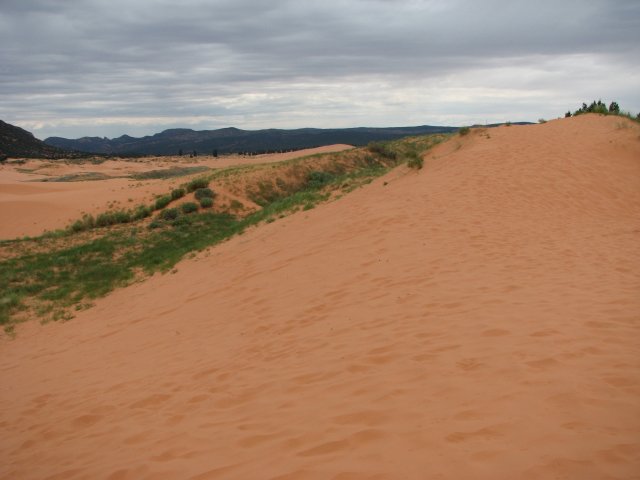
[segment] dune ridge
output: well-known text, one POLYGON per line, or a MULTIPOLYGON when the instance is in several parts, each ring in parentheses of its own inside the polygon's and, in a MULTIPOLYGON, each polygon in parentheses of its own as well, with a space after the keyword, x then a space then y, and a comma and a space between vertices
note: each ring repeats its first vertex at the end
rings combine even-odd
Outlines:
POLYGON ((177 271, 115 292, 67 324, 20 324, 16 340, 1 342, 3 386, 0 395, 0 478, 211 479, 328 479, 467 479, 639 479, 640 464, 640 145, 638 127, 615 118, 587 115, 538 125, 479 130, 440 145, 430 152, 420 172, 400 168, 338 201, 259 227, 180 264, 177 271))

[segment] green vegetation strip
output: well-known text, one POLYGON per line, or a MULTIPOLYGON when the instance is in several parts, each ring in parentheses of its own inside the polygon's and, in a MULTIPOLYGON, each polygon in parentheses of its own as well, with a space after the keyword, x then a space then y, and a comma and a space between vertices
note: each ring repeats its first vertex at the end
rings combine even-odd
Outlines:
MULTIPOLYGON (((243 232, 247 228, 262 222, 270 222, 291 212, 309 209, 331 197, 331 192, 348 192, 387 172, 401 161, 413 161, 417 151, 439 142, 445 137, 441 136, 426 143, 408 140, 402 143, 392 142, 384 146, 376 145, 363 152, 365 159, 354 171, 342 172, 323 171, 311 171, 296 191, 271 192, 262 209, 243 218, 210 210, 199 210, 197 203, 189 202, 180 208, 162 210, 148 228, 135 224, 119 225, 106 231, 97 238, 79 229, 75 242, 67 242, 73 234, 73 227, 57 237, 48 235, 33 239, 11 241, 12 249, 23 253, 0 262, 0 323, 8 334, 12 334, 15 322, 36 317, 55 320, 72 318, 72 311, 87 308, 91 300, 105 295, 116 288, 127 285, 139 278, 160 271, 165 272, 171 269, 187 254, 201 250, 243 232), (393 163, 386 162, 384 157, 393 157, 393 163)), ((208 179, 194 179, 185 186, 186 191, 196 192, 201 201, 210 201, 213 193, 208 187, 208 179)), ((184 195, 183 190, 166 196, 170 199, 184 195)))
POLYGON ((192 167, 177 167, 166 169, 153 170, 145 172, 137 173, 131 175, 131 178, 138 180, 165 179, 183 176, 209 171, 211 168, 204 166, 196 166, 192 167))

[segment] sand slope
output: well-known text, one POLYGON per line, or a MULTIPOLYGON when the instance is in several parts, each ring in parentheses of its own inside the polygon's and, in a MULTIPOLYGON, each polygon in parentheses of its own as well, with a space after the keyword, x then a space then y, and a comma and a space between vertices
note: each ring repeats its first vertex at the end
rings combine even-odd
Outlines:
POLYGON ((361 479, 640 479, 640 144, 638 127, 619 128, 620 119, 589 116, 524 127, 504 127, 452 140, 432 152, 420 173, 400 169, 339 201, 255 229, 179 266, 179 271, 118 291, 66 324, 23 324, 16 340, 0 343, 2 359, 0 405, 0 479, 361 479))

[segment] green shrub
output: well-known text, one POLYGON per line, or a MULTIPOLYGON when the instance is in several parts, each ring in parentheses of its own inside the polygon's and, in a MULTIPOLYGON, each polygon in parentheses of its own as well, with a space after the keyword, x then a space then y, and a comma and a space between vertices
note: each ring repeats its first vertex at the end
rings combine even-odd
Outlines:
POLYGON ((470 128, 465 126, 466 127, 461 127, 458 131, 459 135, 463 136, 467 135, 470 131, 470 128))
POLYGON ((98 227, 104 227, 112 225, 115 223, 115 218, 112 212, 105 212, 100 214, 96 217, 95 224, 98 227))
POLYGON ((373 142, 369 143, 367 147, 370 152, 391 160, 396 160, 397 156, 396 152, 392 151, 387 144, 379 142, 373 142))
POLYGON ((215 194, 214 193, 210 188, 206 187, 202 187, 195 190, 195 195, 194 193, 195 198, 199 200, 203 198, 214 198, 215 194))
POLYGON ((89 230, 95 227, 95 220, 93 216, 89 214, 85 214, 81 219, 77 220, 71 225, 70 229, 74 232, 79 232, 89 230))
POLYGON ((149 224, 149 228, 152 229, 160 228, 162 225, 162 223, 158 220, 154 220, 149 224))
POLYGON ((213 199, 209 197, 204 197, 199 199, 200 204, 202 208, 211 208, 213 205, 213 199))
POLYGON ((183 197, 186 194, 185 189, 181 188, 177 188, 171 191, 171 198, 172 200, 176 200, 183 197))
POLYGON ((160 217, 164 220, 173 220, 177 218, 179 214, 179 212, 177 208, 169 208, 165 209, 161 212, 160 217))
POLYGON ((192 202, 188 202, 181 205, 181 209, 183 213, 187 214, 192 213, 198 210, 198 206, 196 203, 192 202))
POLYGON ((150 216, 151 212, 150 208, 144 205, 138 205, 133 212, 132 217, 133 220, 140 220, 150 216))
POLYGON ((407 154, 407 166, 410 168, 418 170, 422 169, 423 167, 424 160, 423 159, 417 152, 414 151, 407 154))
POLYGON ((114 223, 115 224, 120 224, 127 223, 131 222, 131 216, 130 212, 123 210, 118 210, 113 213, 114 223))
POLYGON ((307 179, 307 185, 311 188, 317 189, 322 187, 330 183, 333 179, 333 175, 327 172, 323 171, 313 171, 308 174, 307 179))
POLYGON ((198 189, 208 187, 209 183, 208 179, 202 178, 196 178, 187 183, 186 188, 188 192, 193 192, 198 189))
POLYGON ((164 208, 171 203, 172 199, 170 195, 164 195, 156 199, 155 206, 154 205, 155 210, 160 210, 164 208))

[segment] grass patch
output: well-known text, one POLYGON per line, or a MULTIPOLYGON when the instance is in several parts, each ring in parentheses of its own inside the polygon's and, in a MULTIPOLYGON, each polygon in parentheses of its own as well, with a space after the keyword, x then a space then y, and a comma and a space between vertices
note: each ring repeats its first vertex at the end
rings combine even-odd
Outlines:
POLYGON ((186 184, 186 188, 187 192, 193 192, 201 188, 206 188, 209 186, 210 180, 206 178, 202 177, 201 178, 197 178, 192 180, 186 184))
POLYGON ((174 167, 167 169, 161 169, 138 173, 131 175, 131 178, 138 180, 165 179, 185 176, 211 170, 205 166, 194 166, 192 167, 174 167))

